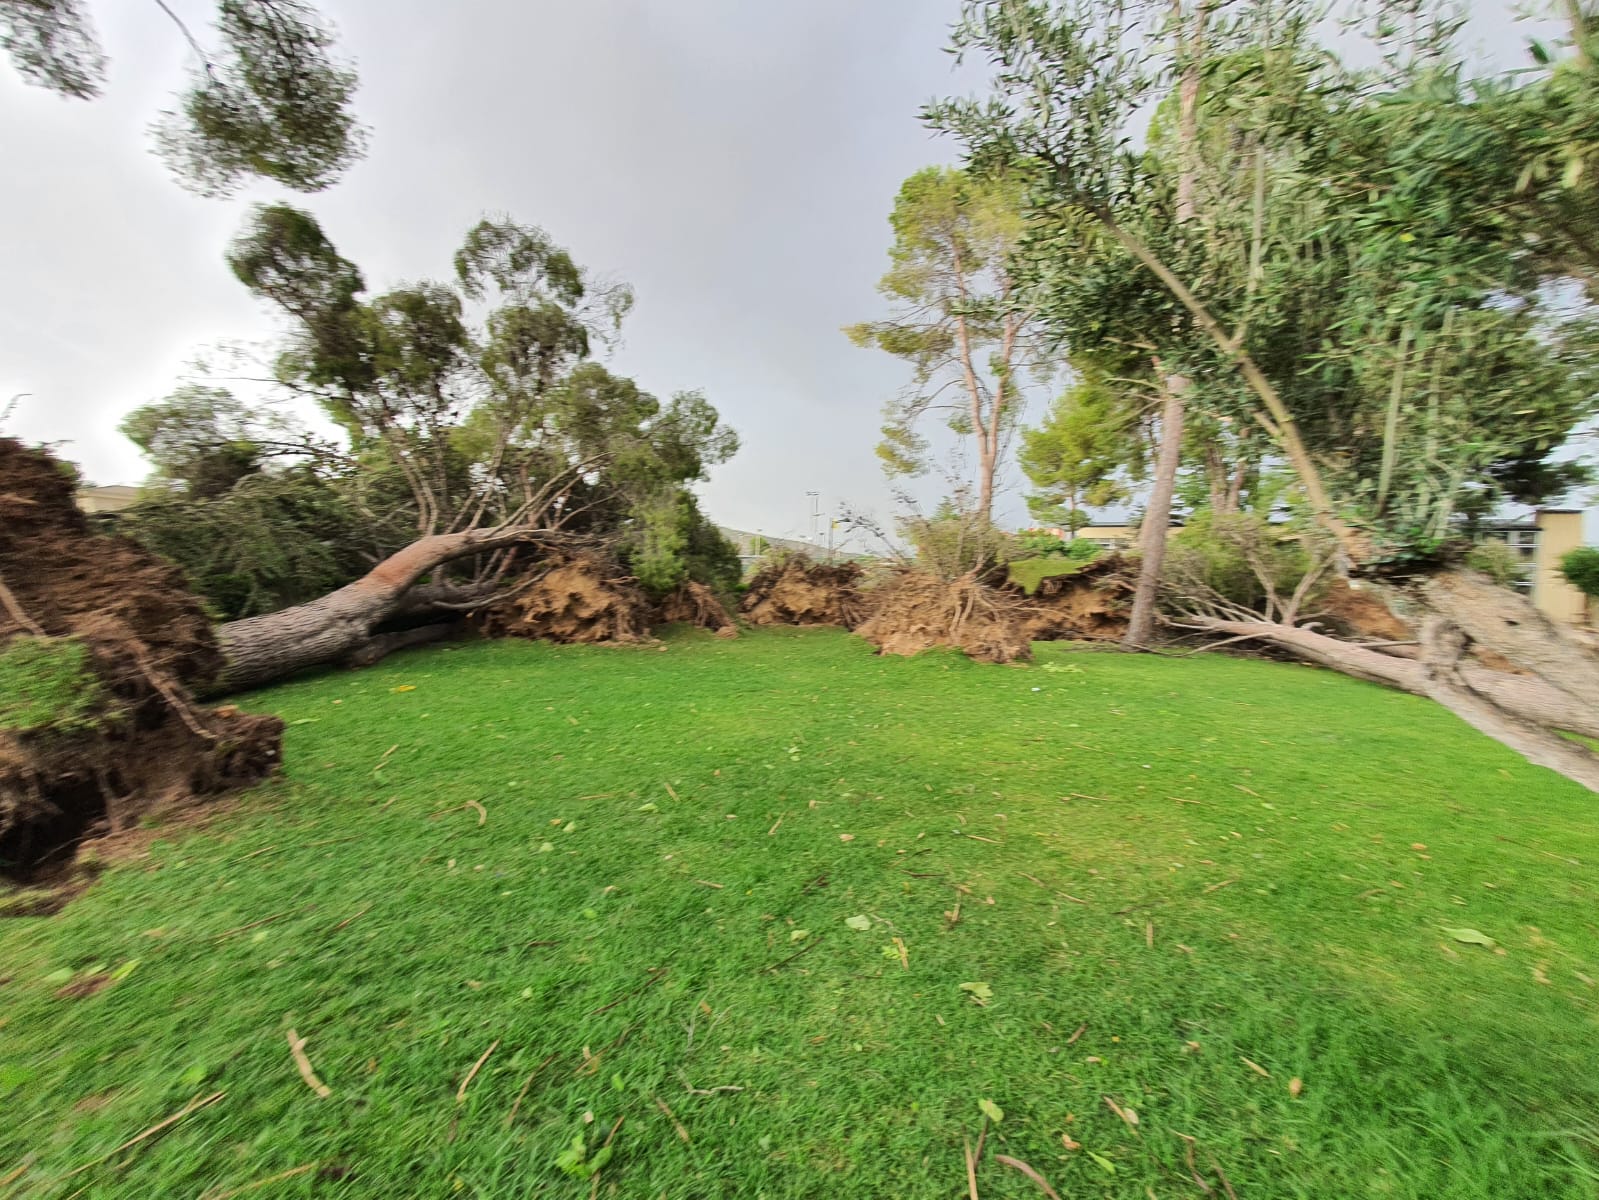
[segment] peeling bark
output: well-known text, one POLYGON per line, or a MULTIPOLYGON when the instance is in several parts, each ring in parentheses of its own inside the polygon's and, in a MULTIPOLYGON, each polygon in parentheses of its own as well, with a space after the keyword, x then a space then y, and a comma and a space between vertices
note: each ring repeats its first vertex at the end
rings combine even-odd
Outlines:
POLYGON ((207 694, 218 695, 259 686, 307 667, 340 662, 369 644, 377 627, 406 607, 414 584, 435 568, 461 558, 506 547, 571 542, 569 535, 518 525, 423 537, 381 563, 361 579, 305 605, 221 625, 217 632, 227 663, 207 694))

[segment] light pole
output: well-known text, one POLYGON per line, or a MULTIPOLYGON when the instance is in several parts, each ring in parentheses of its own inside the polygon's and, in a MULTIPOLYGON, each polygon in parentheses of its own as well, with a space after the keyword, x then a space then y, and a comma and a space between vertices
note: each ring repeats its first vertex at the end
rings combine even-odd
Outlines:
POLYGON ((811 499, 811 516, 810 539, 813 544, 818 541, 818 535, 820 511, 819 491, 809 490, 804 494, 811 499))

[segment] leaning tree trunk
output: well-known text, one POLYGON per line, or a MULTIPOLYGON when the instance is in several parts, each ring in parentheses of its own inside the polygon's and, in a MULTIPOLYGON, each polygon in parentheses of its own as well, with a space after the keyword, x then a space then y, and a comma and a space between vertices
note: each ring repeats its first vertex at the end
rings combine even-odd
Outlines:
POLYGON ((375 630, 387 619, 415 610, 413 584, 442 564, 475 554, 518 545, 545 543, 563 538, 560 533, 528 527, 499 527, 424 537, 375 566, 365 577, 314 601, 274 613, 226 623, 217 632, 227 664, 205 694, 216 695, 258 686, 310 666, 346 661, 354 656, 370 657, 375 630))
POLYGON ((1185 394, 1191 384, 1185 376, 1173 375, 1164 380, 1165 394, 1161 422, 1161 436, 1155 481, 1145 514, 1141 536, 1140 568, 1128 627, 1122 644, 1132 650, 1146 646, 1153 640, 1156 618, 1156 607, 1164 562, 1177 474, 1180 466, 1185 410, 1185 394))
MULTIPOLYGON (((1433 699, 1485 734, 1501 742, 1535 764, 1547 767, 1599 793, 1599 757, 1554 731, 1565 731, 1599 738, 1599 710, 1547 678, 1492 671, 1465 661, 1464 654, 1472 635, 1449 616, 1434 612, 1423 621, 1421 660, 1401 658, 1300 627, 1265 621, 1226 620, 1200 616, 1185 617, 1181 624, 1236 638, 1257 640, 1342 673, 1433 699)), ((1577 657, 1575 667, 1599 670, 1586 650, 1577 657)), ((1469 580, 1459 586, 1466 595, 1476 595, 1477 585, 1469 580)))

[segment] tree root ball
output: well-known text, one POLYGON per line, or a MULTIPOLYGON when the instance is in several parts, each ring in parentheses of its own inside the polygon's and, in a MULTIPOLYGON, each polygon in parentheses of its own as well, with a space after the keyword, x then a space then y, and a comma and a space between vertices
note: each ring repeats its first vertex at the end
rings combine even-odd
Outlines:
POLYGON ((22 883, 69 874, 71 860, 86 838, 129 828, 150 809, 250 784, 270 773, 280 761, 282 724, 277 718, 197 707, 191 691, 213 679, 223 663, 209 617, 176 568, 128 541, 95 533, 74 504, 74 483, 66 468, 49 454, 0 438, 0 875, 22 883))

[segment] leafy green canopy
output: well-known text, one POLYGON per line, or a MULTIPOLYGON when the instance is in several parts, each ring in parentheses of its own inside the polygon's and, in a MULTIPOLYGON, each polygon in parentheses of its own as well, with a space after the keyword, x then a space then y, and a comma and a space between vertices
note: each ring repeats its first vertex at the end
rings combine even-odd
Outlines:
MULTIPOLYGON (((1531 126, 1536 112, 1573 136, 1572 107, 1593 104, 1592 66, 1568 65, 1485 84, 1468 75, 1451 13, 1426 26, 1426 41, 1399 44, 1379 27, 1383 67, 1357 71, 1317 40, 1316 6, 1299 0, 1237 0, 1209 6, 1204 41, 1171 51, 1171 6, 1150 2, 968 3, 956 45, 991 62, 995 81, 989 99, 935 104, 929 118, 962 138, 977 166, 999 166, 1028 180, 1029 235, 1020 250, 1021 275, 1055 341, 1073 350, 1136 356, 1194 380, 1193 407, 1247 451, 1288 457, 1303 487, 1330 495, 1326 516, 1361 525, 1392 555, 1428 555, 1444 540, 1461 508, 1552 495, 1572 480, 1549 456, 1595 410, 1591 323, 1549 288, 1559 268, 1591 252, 1580 232, 1541 218, 1571 206, 1538 178, 1545 142, 1526 153, 1505 130, 1531 126), (1137 114, 1170 99, 1191 67, 1200 80, 1193 137, 1179 142, 1159 115, 1148 137, 1137 136, 1137 114), (1196 219, 1177 220, 1185 180, 1191 188, 1196 219), (1532 164, 1523 191, 1504 164, 1532 164)), ((1579 186, 1586 172, 1567 168, 1559 182, 1579 186)))
POLYGON ((130 416, 123 428, 153 460, 162 496, 141 506, 129 521, 134 534, 181 563, 224 615, 249 615, 309 599, 346 581, 415 537, 501 523, 520 523, 612 537, 651 589, 665 592, 687 576, 722 587, 737 582, 736 557, 700 512, 688 488, 737 450, 738 440, 703 394, 686 390, 663 402, 589 356, 614 338, 633 299, 627 286, 593 278, 542 231, 504 219, 483 220, 467 232, 450 281, 423 279, 371 296, 361 271, 338 251, 312 216, 288 205, 259 206, 227 256, 237 278, 288 317, 288 335, 272 367, 278 396, 310 399, 338 425, 343 445, 323 445, 304 433, 282 429, 220 388, 191 386, 130 416), (288 470, 266 464, 276 455, 300 464, 288 470))
MULTIPOLYGON (((302 0, 218 0, 216 23, 220 54, 205 50, 165 3, 148 9, 156 20, 164 9, 198 56, 188 89, 154 128, 159 150, 184 186, 205 197, 230 195, 253 176, 306 192, 322 190, 344 173, 364 152, 365 134, 350 111, 357 75, 333 57, 334 39, 312 6, 302 0)), ((97 97, 105 76, 106 58, 81 0, 0 0, 0 46, 25 80, 73 98, 97 97)))

